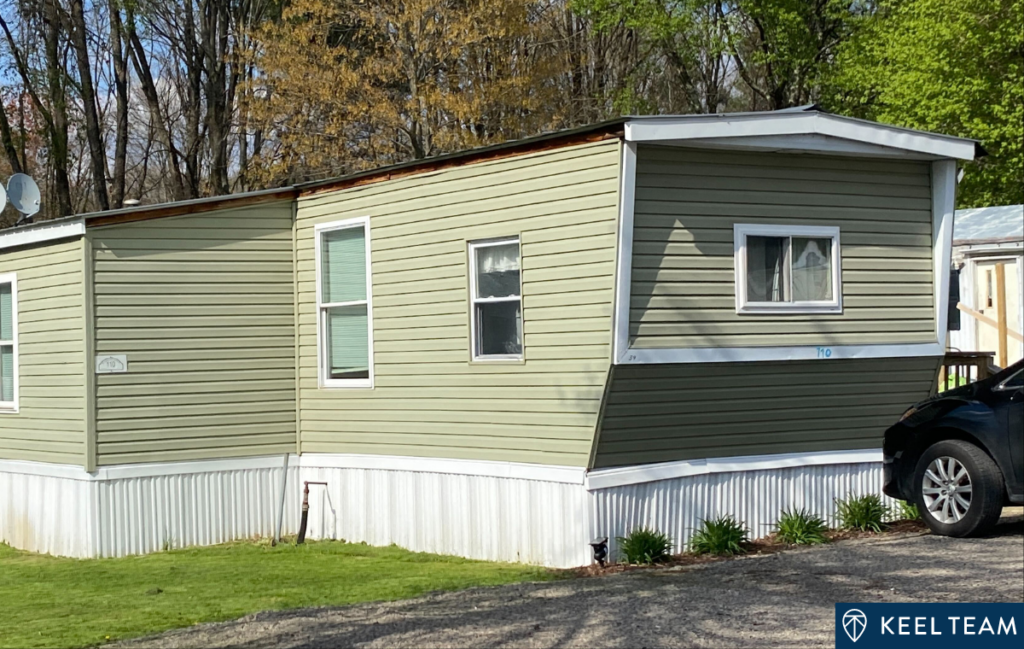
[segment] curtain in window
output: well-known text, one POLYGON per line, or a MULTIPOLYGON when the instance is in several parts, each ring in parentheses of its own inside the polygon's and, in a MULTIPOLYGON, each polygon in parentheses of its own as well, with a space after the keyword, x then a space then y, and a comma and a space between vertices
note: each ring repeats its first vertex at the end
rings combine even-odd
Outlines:
POLYGON ((0 401, 9 402, 14 401, 14 349, 13 345, 14 333, 13 306, 13 293, 11 284, 2 284, 0 288, 0 401))
POLYGON ((792 273, 793 301, 831 301, 833 297, 831 263, 832 240, 828 238, 806 238, 792 237, 793 268, 792 273))
POLYGON ((784 237, 747 236, 746 240, 747 256, 747 299, 751 302, 781 302, 789 300, 788 291, 789 283, 787 259, 788 239, 784 237))
POLYGON ((325 304, 366 300, 366 288, 365 235, 362 227, 356 227, 325 232, 322 236, 321 251, 322 275, 321 280, 322 294, 321 301, 325 304))
POLYGON ((476 248, 477 262, 477 297, 483 298, 515 296, 520 294, 520 264, 519 245, 517 241, 506 245, 486 246, 476 248))

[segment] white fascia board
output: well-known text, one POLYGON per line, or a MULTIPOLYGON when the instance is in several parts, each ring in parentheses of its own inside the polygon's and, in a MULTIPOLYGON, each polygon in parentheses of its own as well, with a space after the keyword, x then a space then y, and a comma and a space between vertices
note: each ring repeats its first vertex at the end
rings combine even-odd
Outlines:
POLYGON ((721 139, 693 139, 679 142, 686 146, 713 149, 804 153, 809 152, 833 155, 859 157, 885 157, 912 160, 935 160, 937 156, 923 153, 834 137, 815 133, 816 134, 797 134, 733 137, 721 139))
POLYGON ((949 282, 952 259, 952 244, 955 208, 956 162, 952 160, 934 161, 931 166, 932 186, 933 254, 934 272, 934 291, 936 338, 939 345, 945 349, 948 333, 949 282))
POLYGON ((74 220, 60 220, 54 223, 44 222, 27 227, 19 228, 6 232, 0 232, 0 250, 45 242, 78 237, 85 234, 85 223, 83 218, 74 220))
POLYGON ((618 359, 628 351, 631 292, 631 272, 633 245, 636 168, 636 143, 624 142, 622 148, 622 161, 620 166, 621 182, 619 200, 619 213, 614 314, 613 359, 618 359))
POLYGON ((882 463, 882 450, 861 450, 815 452, 703 459, 593 470, 587 474, 585 488, 590 491, 700 475, 799 467, 841 464, 882 463))
POLYGON ((585 467, 578 467, 478 460, 377 455, 306 453, 298 457, 298 465, 304 468, 332 468, 399 471, 422 473, 435 473, 457 475, 466 475, 572 484, 583 484, 586 471, 585 467))
MULTIPOLYGON (((711 140, 721 147, 731 143, 742 146, 744 138, 783 136, 821 135, 859 143, 935 156, 939 158, 974 159, 976 143, 972 140, 898 128, 824 113, 767 113, 760 115, 659 118, 634 118, 625 124, 626 141, 645 142, 701 141, 703 145, 711 144, 711 140)), ((804 142, 805 146, 814 146, 823 153, 836 153, 834 147, 824 144, 825 140, 811 139, 804 142)))
POLYGON ((920 357, 942 356, 945 352, 942 345, 934 343, 925 343, 894 345, 860 345, 768 347, 688 348, 630 348, 616 359, 616 364, 651 364, 792 361, 920 357))

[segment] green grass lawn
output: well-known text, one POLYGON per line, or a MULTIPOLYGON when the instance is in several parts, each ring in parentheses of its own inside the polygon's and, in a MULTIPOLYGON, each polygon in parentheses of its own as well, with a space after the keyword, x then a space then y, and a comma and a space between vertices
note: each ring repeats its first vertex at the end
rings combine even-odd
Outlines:
POLYGON ((0 647, 77 647, 153 633, 203 622, 226 620, 261 610, 334 605, 414 597, 431 591, 554 578, 554 573, 532 566, 483 562, 406 551, 396 547, 381 548, 338 542, 315 542, 302 546, 241 543, 114 559, 75 560, 21 552, 0 543, 0 647))

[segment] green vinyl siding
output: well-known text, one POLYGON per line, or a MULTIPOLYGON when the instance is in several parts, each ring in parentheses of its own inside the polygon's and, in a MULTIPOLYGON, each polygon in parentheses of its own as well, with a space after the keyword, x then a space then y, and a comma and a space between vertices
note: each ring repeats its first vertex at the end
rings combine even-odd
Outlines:
MULTIPOLYGON (((69 240, 0 251, 0 274, 15 273, 17 277, 18 353, 19 392, 18 412, 0 412, 0 458, 85 466, 86 443, 85 374, 85 329, 83 287, 83 245, 80 239, 69 240)), ((8 347, 2 354, 1 362, 13 372, 14 358, 8 347)), ((6 339, 11 322, 0 322, 0 337, 6 339)), ((13 296, 4 294, 0 299, 5 301, 0 310, 10 313, 5 299, 13 296)), ((13 385, 5 385, 4 390, 13 392, 13 385)))
POLYGON ((897 162, 807 155, 722 152, 641 145, 638 149, 630 310, 630 346, 638 348, 674 348, 844 344, 888 344, 934 342, 934 326, 930 168, 926 162, 897 162), (736 314, 733 228, 734 224, 832 226, 840 227, 843 312, 835 314, 736 314))
POLYGON ((584 466, 588 461, 610 359, 620 147, 614 140, 463 166, 302 198, 297 209, 297 239, 300 443, 302 452, 329 452, 460 458, 584 466), (374 388, 318 388, 314 240, 314 225, 364 216, 370 217, 374 356, 374 388), (470 362, 468 241, 520 236, 521 240, 525 359, 521 362, 470 362))
POLYGON ((706 458, 838 450, 881 448, 883 431, 895 422, 906 408, 931 394, 938 371, 939 358, 886 358, 884 359, 614 366, 595 454, 595 468, 706 458))
POLYGON ((102 465, 265 455, 296 451, 292 202, 281 202, 90 229, 93 254, 96 354, 127 354, 129 372, 122 374, 96 375, 97 406, 96 419, 98 463, 102 465))

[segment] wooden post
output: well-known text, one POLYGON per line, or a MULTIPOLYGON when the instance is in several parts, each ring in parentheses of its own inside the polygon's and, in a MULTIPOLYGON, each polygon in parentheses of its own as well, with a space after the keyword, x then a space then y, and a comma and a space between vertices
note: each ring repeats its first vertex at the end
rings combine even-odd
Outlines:
POLYGON ((1000 262, 995 265, 996 283, 997 315, 998 349, 998 364, 1002 369, 1008 366, 1008 345, 1006 297, 1005 263, 1000 262))

